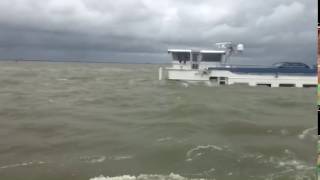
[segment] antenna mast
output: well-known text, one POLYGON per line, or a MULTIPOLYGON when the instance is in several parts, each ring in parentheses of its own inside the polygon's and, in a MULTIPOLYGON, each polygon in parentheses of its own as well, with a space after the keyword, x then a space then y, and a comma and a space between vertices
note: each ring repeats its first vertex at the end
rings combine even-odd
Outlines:
POLYGON ((226 62, 227 62, 231 55, 241 53, 244 51, 244 45, 239 43, 240 44, 236 44, 232 42, 218 42, 220 43, 215 43, 215 44, 218 49, 222 49, 226 51, 225 63, 226 62))

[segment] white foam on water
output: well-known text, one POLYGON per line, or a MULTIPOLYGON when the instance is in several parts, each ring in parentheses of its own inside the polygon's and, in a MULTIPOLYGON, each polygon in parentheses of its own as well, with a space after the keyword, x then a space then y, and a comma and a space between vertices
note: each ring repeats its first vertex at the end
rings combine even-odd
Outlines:
POLYGON ((259 153, 249 154, 250 153, 245 153, 241 155, 238 160, 239 162, 243 160, 244 159, 254 159, 258 160, 264 158, 264 155, 259 153))
POLYGON ((311 170, 315 168, 312 166, 310 166, 301 161, 292 159, 293 160, 285 160, 279 161, 277 167, 284 167, 289 169, 300 170, 311 170))
POLYGON ((134 176, 127 175, 112 177, 108 177, 110 176, 105 177, 101 175, 98 177, 90 178, 90 180, 136 180, 136 177, 134 176))
POLYGON ((215 168, 211 168, 211 169, 204 171, 203 174, 207 175, 212 173, 216 171, 216 169, 215 168))
POLYGON ((207 150, 212 150, 210 151, 214 150, 221 151, 225 150, 221 147, 214 145, 201 145, 199 146, 198 146, 189 150, 186 154, 187 159, 185 160, 187 161, 191 161, 194 159, 192 158, 198 157, 204 154, 205 153, 200 151, 207 150))
POLYGON ((314 175, 315 167, 311 164, 309 164, 303 161, 296 159, 294 153, 288 150, 283 151, 289 156, 285 157, 275 157, 271 156, 269 157, 263 156, 259 158, 258 157, 260 156, 248 155, 247 154, 246 158, 253 158, 259 162, 259 163, 268 164, 272 165, 274 168, 278 169, 271 173, 255 177, 258 179, 274 180, 283 179, 304 180, 308 180, 315 179, 313 175, 314 175))
POLYGON ((312 175, 315 168, 312 164, 309 164, 303 161, 296 159, 294 153, 287 149, 283 152, 289 156, 284 158, 274 157, 272 156, 267 159, 265 159, 261 162, 272 164, 275 167, 279 169, 279 170, 280 171, 269 174, 266 179, 271 179, 269 180, 275 179, 279 179, 282 177, 287 177, 285 178, 291 177, 294 179, 301 180, 299 179, 304 180, 313 179, 312 175))
POLYGON ((106 160, 106 156, 84 156, 79 158, 81 159, 79 160, 82 160, 88 163, 93 163, 91 164, 97 163, 101 163, 105 161, 106 160))
POLYGON ((134 157, 131 155, 119 155, 117 156, 113 156, 109 157, 110 160, 114 160, 117 161, 131 159, 134 157))
MULTIPOLYGON (((301 134, 298 135, 298 138, 301 139, 306 139, 304 138, 310 134, 310 132, 317 130, 317 127, 313 127, 311 128, 310 128, 303 130, 301 134)), ((315 137, 317 136, 315 135, 314 135, 315 137)))
POLYGON ((256 179, 265 179, 269 180, 278 179, 283 179, 281 178, 290 179, 303 180, 314 179, 312 176, 313 172, 315 168, 312 164, 308 164, 307 162, 297 159, 295 153, 288 149, 284 149, 283 154, 284 152, 284 156, 280 157, 268 156, 258 153, 253 153, 255 154, 248 153, 241 155, 237 162, 239 162, 245 159, 251 159, 256 161, 259 163, 264 164, 268 164, 277 169, 272 173, 265 175, 256 179))
POLYGON ((29 166, 36 165, 41 165, 46 163, 42 161, 31 161, 29 162, 25 162, 14 164, 7 165, 1 166, 0 165, 0 169, 14 168, 19 167, 29 166))
POLYGON ((178 174, 171 173, 168 175, 148 174, 143 174, 136 176, 126 175, 110 177, 108 176, 106 177, 101 175, 97 177, 91 178, 89 179, 92 180, 205 180, 203 179, 199 179, 187 178, 182 176, 178 174))
POLYGON ((290 168, 287 168, 283 170, 275 173, 267 174, 269 175, 265 176, 261 177, 267 180, 285 179, 302 180, 315 180, 316 178, 316 173, 314 173, 315 168, 308 169, 308 171, 304 170, 302 170, 298 169, 298 170, 290 168))
POLYGON ((80 157, 80 161, 81 160, 87 163, 91 163, 93 164, 97 163, 101 163, 107 160, 119 161, 122 160, 132 159, 135 156, 129 155, 123 155, 107 156, 109 157, 102 155, 100 156, 84 156, 80 157))
MULTIPOLYGON (((237 160, 239 162, 246 160, 254 161, 260 164, 268 164, 276 169, 273 173, 265 174, 264 179, 268 179, 273 180, 271 179, 287 178, 287 177, 295 179, 312 179, 312 173, 315 169, 315 167, 307 162, 297 159, 297 158, 294 152, 288 149, 284 149, 282 157, 267 156, 261 153, 247 153, 241 154, 237 160)), ((219 151, 223 152, 227 151, 233 154, 236 153, 227 147, 222 147, 214 145, 201 145, 203 146, 198 146, 189 150, 186 155, 186 161, 190 162, 197 158, 197 157, 205 155, 209 151, 219 151)), ((212 172, 206 171, 203 172, 202 175, 206 175, 211 174, 215 171, 214 167, 212 172)), ((229 176, 233 176, 236 175, 232 172, 228 172, 224 175, 229 176)))
POLYGON ((187 153, 187 156, 190 156, 191 154, 192 153, 199 150, 208 149, 213 149, 221 151, 223 150, 223 148, 215 145, 201 145, 199 146, 198 146, 189 150, 187 153))
POLYGON ((169 141, 173 139, 172 137, 162 137, 164 138, 160 138, 155 141, 160 142, 169 141))
POLYGON ((105 161, 106 157, 104 156, 102 156, 96 159, 92 159, 91 162, 92 163, 100 163, 105 161))

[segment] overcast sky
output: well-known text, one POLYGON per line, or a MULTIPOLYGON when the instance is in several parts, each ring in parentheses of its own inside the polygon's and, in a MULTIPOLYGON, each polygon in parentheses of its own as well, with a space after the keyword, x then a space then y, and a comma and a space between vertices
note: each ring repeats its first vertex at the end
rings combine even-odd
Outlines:
POLYGON ((210 49, 215 42, 224 41, 243 42, 246 48, 244 53, 235 59, 241 59, 245 63, 257 62, 257 64, 266 64, 278 61, 301 61, 310 64, 316 64, 316 45, 317 5, 316 0, 163 0, 159 1, 151 0, 0 0, 0 59, 31 59, 64 60, 108 61, 127 62, 168 62, 169 58, 165 51, 169 48, 203 48, 210 49))

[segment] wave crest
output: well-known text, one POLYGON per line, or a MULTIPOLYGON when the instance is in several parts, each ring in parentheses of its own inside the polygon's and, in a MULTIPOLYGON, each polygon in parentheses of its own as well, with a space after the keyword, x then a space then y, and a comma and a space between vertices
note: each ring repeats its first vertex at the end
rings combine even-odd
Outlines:
POLYGON ((170 173, 169 175, 165 175, 149 174, 143 174, 136 176, 126 175, 110 177, 109 176, 105 177, 101 175, 98 177, 91 178, 90 180, 205 180, 203 179, 192 179, 184 177, 178 174, 170 173))

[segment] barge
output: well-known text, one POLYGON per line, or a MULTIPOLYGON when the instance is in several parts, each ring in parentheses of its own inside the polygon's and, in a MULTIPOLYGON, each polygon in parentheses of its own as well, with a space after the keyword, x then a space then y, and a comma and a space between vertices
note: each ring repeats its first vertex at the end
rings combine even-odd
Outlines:
POLYGON ((231 55, 238 53, 242 53, 245 47, 241 44, 236 45, 230 42, 216 44, 217 48, 213 50, 176 49, 168 49, 168 53, 171 55, 172 59, 171 67, 161 68, 159 70, 159 81, 165 78, 169 80, 192 81, 208 81, 215 84, 220 85, 246 84, 250 86, 255 86, 284 87, 317 87, 317 71, 316 67, 310 67, 304 63, 296 62, 283 62, 274 64, 271 66, 241 66, 229 65, 228 61, 231 55))

